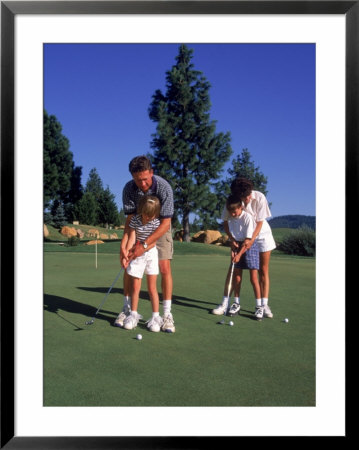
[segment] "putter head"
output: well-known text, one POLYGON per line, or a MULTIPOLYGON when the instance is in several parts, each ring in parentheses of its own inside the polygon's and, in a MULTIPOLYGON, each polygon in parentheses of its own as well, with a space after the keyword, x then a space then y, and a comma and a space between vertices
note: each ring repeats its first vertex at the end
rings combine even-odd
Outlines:
POLYGON ((90 319, 92 320, 85 322, 86 325, 92 325, 94 323, 94 319, 90 319))

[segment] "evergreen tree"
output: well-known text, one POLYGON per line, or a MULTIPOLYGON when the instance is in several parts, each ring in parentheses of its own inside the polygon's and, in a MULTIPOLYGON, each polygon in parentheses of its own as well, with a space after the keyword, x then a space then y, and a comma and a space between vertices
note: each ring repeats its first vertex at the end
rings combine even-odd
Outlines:
POLYGON ((62 127, 60 123, 54 115, 50 115, 44 110, 43 129, 43 170, 44 192, 44 212, 47 214, 49 209, 53 209, 53 205, 58 201, 62 202, 64 210, 67 220, 74 220, 73 206, 81 198, 82 194, 81 178, 82 168, 75 166, 73 159, 73 155, 70 149, 70 144, 68 138, 62 134, 62 127))
POLYGON ((230 186, 233 180, 237 178, 245 178, 253 182, 254 190, 261 191, 266 197, 268 193, 267 188, 267 177, 265 177, 258 167, 255 166, 250 153, 247 149, 243 149, 241 154, 238 154, 235 159, 232 160, 232 167, 227 170, 227 173, 231 176, 217 183, 215 190, 217 197, 217 201, 216 210, 222 211, 227 198, 230 193, 230 186))
POLYGON ((97 215, 98 208, 98 204, 96 198, 92 192, 85 192, 81 199, 77 203, 75 209, 77 217, 81 224, 93 225, 97 225, 97 221, 98 213, 97 215))
POLYGON ((73 156, 69 149, 69 141, 62 133, 62 126, 54 115, 49 115, 44 110, 43 145, 44 173, 44 199, 45 207, 47 207, 56 200, 65 200, 71 185, 72 163, 73 156))
POLYGON ((53 205, 51 213, 52 215, 52 222, 55 227, 60 229, 61 228, 66 225, 67 221, 64 208, 62 202, 56 200, 53 205))
POLYGON ((255 167, 248 149, 243 149, 241 154, 236 157, 232 162, 233 167, 228 169, 228 172, 231 177, 230 181, 232 181, 236 178, 245 178, 252 181, 254 186, 254 190, 262 192, 266 197, 268 193, 267 188, 267 178, 260 172, 259 167, 255 167))
POLYGON ((182 219, 185 241, 189 241, 189 221, 190 213, 207 212, 212 213, 211 201, 215 182, 219 179, 222 169, 232 152, 230 145, 230 133, 216 133, 216 122, 210 119, 210 102, 209 93, 210 85, 201 72, 195 70, 191 62, 193 51, 185 45, 181 45, 176 60, 176 64, 166 74, 166 93, 157 90, 153 96, 149 111, 150 119, 157 123, 156 132, 151 143, 151 147, 154 151, 153 156, 149 155, 153 163, 155 172, 169 181, 174 190, 175 211, 182 219))
POLYGON ((109 187, 107 187, 102 193, 100 197, 99 204, 98 217, 98 221, 108 227, 109 224, 115 224, 116 220, 117 220, 118 210, 117 206, 115 202, 115 195, 110 192, 109 187))

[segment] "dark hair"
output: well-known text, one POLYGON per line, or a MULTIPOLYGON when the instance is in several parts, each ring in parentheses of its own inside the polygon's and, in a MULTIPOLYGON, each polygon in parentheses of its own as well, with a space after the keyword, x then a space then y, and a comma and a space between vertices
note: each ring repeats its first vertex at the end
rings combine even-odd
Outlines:
POLYGON ((241 198, 246 197, 250 195, 254 187, 253 182, 247 179, 243 178, 237 178, 231 182, 230 188, 233 195, 234 193, 236 196, 241 198))
POLYGON ((129 164, 129 170, 131 174, 137 173, 139 172, 143 172, 147 170, 152 170, 152 165, 150 160, 145 156, 137 156, 132 159, 129 164))
POLYGON ((144 214, 148 216, 149 217, 159 217, 161 205, 159 200, 156 196, 145 195, 140 198, 140 199, 137 206, 137 213, 140 214, 144 214))
POLYGON ((238 208, 243 207, 241 199, 236 195, 234 194, 230 194, 226 201, 226 207, 228 211, 231 211, 238 208))

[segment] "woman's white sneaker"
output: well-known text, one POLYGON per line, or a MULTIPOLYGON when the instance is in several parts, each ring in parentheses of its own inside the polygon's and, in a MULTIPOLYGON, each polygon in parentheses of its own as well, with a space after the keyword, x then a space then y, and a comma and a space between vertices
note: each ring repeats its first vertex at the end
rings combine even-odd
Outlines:
POLYGON ((130 330, 135 329, 140 319, 142 319, 142 316, 136 312, 132 311, 126 318, 123 323, 123 328, 130 330))
POLYGON ((146 322, 147 326, 148 329, 153 332, 159 332, 161 329, 162 324, 163 326, 163 320, 160 315, 155 317, 153 317, 146 322))

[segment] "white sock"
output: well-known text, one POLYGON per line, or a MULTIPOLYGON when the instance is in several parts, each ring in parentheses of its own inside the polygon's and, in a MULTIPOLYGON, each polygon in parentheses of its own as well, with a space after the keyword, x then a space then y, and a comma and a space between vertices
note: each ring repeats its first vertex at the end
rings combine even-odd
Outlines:
POLYGON ((240 297, 234 297, 234 301, 236 304, 240 304, 240 297))
POLYGON ((159 312, 153 312, 152 315, 153 319, 155 317, 157 317, 159 316, 159 312))
POLYGON ((223 305, 228 305, 229 299, 229 297, 228 296, 224 296, 222 302, 223 305))
POLYGON ((268 298, 262 298, 262 306, 267 306, 268 304, 268 298))
POLYGON ((163 300, 163 307, 164 315, 169 314, 171 311, 171 306, 172 300, 163 300))
POLYGON ((256 307, 261 307, 262 305, 262 299, 260 298, 258 299, 256 299, 256 307))

